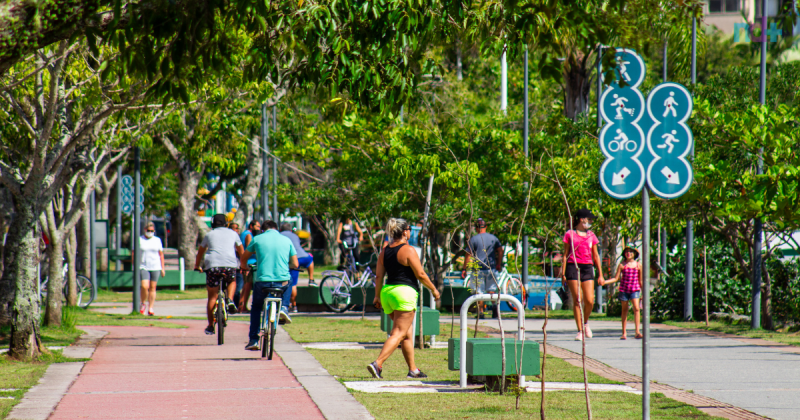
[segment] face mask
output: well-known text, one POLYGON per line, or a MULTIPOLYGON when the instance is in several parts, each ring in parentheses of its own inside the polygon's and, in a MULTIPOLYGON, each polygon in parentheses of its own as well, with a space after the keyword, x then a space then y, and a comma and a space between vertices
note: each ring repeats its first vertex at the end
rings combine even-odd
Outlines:
POLYGON ((584 221, 584 226, 587 230, 591 229, 592 225, 593 224, 589 221, 585 222, 584 221))
POLYGON ((154 232, 145 232, 145 237, 149 239, 153 237, 154 236, 154 232))

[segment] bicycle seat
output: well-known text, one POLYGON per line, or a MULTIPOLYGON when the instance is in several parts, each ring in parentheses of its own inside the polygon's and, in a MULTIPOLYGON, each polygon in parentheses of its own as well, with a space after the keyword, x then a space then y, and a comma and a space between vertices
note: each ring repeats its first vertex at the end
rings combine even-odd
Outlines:
POLYGON ((269 295, 280 294, 282 295, 287 289, 286 285, 285 287, 273 288, 267 288, 263 289, 264 292, 269 295))

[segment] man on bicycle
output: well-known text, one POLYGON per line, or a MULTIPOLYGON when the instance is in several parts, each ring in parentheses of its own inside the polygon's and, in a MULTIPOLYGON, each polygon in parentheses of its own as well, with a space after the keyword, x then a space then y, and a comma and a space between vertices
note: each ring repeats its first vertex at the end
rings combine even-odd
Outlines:
MULTIPOLYGON (((493 234, 486 232, 486 222, 480 217, 475 224, 477 234, 471 237, 468 243, 467 253, 462 271, 462 278, 466 277, 469 262, 471 258, 477 259, 478 269, 476 283, 476 293, 492 293, 498 290, 497 279, 498 272, 502 270, 503 258, 503 247, 498 238, 493 234)), ((482 317, 483 307, 482 301, 478 306, 479 310, 479 317, 482 317)))
POLYGON ((236 306, 232 300, 236 287, 236 269, 238 264, 237 255, 243 254, 243 247, 238 234, 227 227, 227 217, 223 214, 217 214, 212 217, 212 231, 207 234, 201 243, 196 257, 195 270, 206 272, 207 297, 208 295, 207 309, 208 325, 204 332, 208 335, 214 335, 214 310, 221 285, 226 286, 228 313, 236 313, 236 306), (204 269, 199 268, 204 261, 204 269))
MULTIPOLYGON (((264 221, 261 228, 266 229, 264 233, 255 237, 242 255, 241 260, 243 267, 251 256, 255 255, 257 262, 257 269, 253 279, 253 297, 250 314, 249 342, 246 347, 247 350, 259 350, 258 339, 259 326, 265 298, 267 297, 266 288, 280 288, 291 279, 289 270, 299 268, 296 251, 291 240, 277 231, 278 225, 273 221, 264 221)), ((291 319, 287 312, 291 295, 291 288, 287 288, 282 297, 283 299, 279 318, 286 323, 291 323, 291 319)))

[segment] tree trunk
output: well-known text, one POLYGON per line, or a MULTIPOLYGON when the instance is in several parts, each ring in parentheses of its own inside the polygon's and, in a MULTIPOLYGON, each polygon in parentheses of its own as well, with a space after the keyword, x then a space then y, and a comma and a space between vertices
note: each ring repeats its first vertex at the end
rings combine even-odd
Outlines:
POLYGON ((68 306, 76 306, 77 302, 77 286, 76 281, 77 269, 75 265, 76 261, 77 242, 76 227, 69 230, 68 235, 65 235, 66 239, 65 243, 66 259, 69 268, 67 275, 67 289, 66 300, 68 306))
POLYGON ((255 137, 250 142, 246 164, 247 166, 247 174, 245 184, 239 202, 240 208, 233 220, 239 224, 244 232, 248 220, 255 218, 254 209, 254 204, 258 195, 263 171, 263 161, 261 155, 260 143, 261 143, 260 137, 255 137))
POLYGON ((91 224, 89 211, 87 205, 87 209, 83 214, 78 224, 77 235, 77 256, 76 261, 78 272, 88 278, 91 278, 91 270, 90 261, 91 245, 90 234, 91 224))
MULTIPOLYGON (((200 180, 204 171, 187 171, 181 170, 179 173, 179 203, 177 211, 177 233, 178 239, 177 246, 180 256, 184 258, 187 264, 194 264, 196 256, 197 249, 196 245, 199 231, 196 221, 197 214, 195 207, 195 200, 200 180)), ((137 236, 142 232, 136 232, 137 236)))
MULTIPOLYGON (((117 191, 113 188, 117 178, 117 172, 116 167, 110 167, 105 175, 101 176, 96 184, 96 219, 111 221, 110 212, 110 200, 112 193, 117 191), (111 174, 110 178, 107 174, 111 174)), ((109 263, 108 254, 111 244, 106 248, 102 248, 98 250, 97 263, 97 270, 105 272, 109 269, 109 263)), ((109 235, 109 241, 111 239, 109 235)))
POLYGON ((64 238, 60 232, 50 232, 49 239, 50 243, 47 248, 47 253, 49 260, 46 308, 44 321, 44 325, 51 326, 61 326, 61 320, 62 304, 63 264, 64 238))
POLYGON ((4 255, 4 273, 0 289, 0 320, 4 324, 11 323, 11 336, 9 346, 9 357, 17 359, 28 359, 38 357, 43 349, 37 336, 39 317, 39 300, 37 287, 36 266, 39 260, 39 244, 40 232, 36 229, 37 211, 34 202, 21 202, 17 199, 15 205, 17 210, 6 240, 6 251, 4 255))
POLYGON ((580 115, 589 111, 589 95, 590 91, 589 76, 586 67, 586 61, 581 53, 575 55, 570 55, 564 69, 564 89, 565 87, 564 112, 565 116, 576 122, 580 115))
POLYGON ((340 254, 341 252, 336 239, 336 230, 338 223, 338 219, 330 217, 325 218, 324 226, 326 233, 325 262, 327 264, 338 264, 340 260, 340 254))
POLYGON ((775 328, 772 313, 772 292, 771 277, 766 262, 769 257, 769 253, 763 258, 762 269, 763 276, 762 295, 762 328, 769 330, 774 330, 775 328))

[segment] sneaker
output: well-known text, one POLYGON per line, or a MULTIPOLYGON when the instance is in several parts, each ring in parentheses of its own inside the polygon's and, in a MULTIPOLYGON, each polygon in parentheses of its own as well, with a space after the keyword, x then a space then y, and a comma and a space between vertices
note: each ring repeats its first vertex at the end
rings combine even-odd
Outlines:
POLYGON ((291 324, 292 322, 291 318, 287 312, 284 308, 281 308, 279 316, 280 316, 279 322, 282 322, 282 324, 291 324))
POLYGON ((309 281, 308 286, 311 287, 318 287, 317 283, 312 279, 310 280, 309 281))
POLYGON ((140 314, 144 315, 145 313, 146 307, 145 303, 142 303, 139 310, 140 314))
POLYGON ((298 311, 298 310, 296 306, 293 306, 292 308, 291 306, 290 313, 297 313, 298 311))
POLYGON ((583 341, 583 335, 581 331, 579 331, 576 336, 575 339, 575 341, 583 341))
POLYGON ((412 371, 408 372, 407 378, 412 379, 417 379, 426 378, 428 377, 425 373, 418 369, 417 369, 416 373, 412 371))
POLYGON ((228 313, 232 314, 236 314, 238 312, 235 303, 230 299, 228 299, 227 302, 228 313))
POLYGON ((591 329, 588 324, 584 324, 584 329, 586 337, 587 338, 592 338, 592 333, 591 329))
POLYGON ((214 327, 212 326, 207 326, 204 331, 206 335, 213 335, 215 334, 214 327))
POLYGON ((367 367, 368 371, 372 374, 373 378, 382 379, 383 379, 382 374, 382 368, 378 367, 379 366, 375 363, 377 362, 371 362, 367 367))
POLYGON ((256 351, 260 350, 258 340, 251 340, 247 345, 245 348, 247 350, 256 351))

